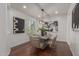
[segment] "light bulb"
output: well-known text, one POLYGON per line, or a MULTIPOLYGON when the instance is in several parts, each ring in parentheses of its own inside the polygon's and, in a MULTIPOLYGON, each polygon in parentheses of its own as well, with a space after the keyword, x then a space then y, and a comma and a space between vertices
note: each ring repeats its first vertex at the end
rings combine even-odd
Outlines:
POLYGON ((58 14, 58 11, 55 11, 55 14, 58 14))
POLYGON ((28 7, 24 5, 23 8, 27 8, 28 7))

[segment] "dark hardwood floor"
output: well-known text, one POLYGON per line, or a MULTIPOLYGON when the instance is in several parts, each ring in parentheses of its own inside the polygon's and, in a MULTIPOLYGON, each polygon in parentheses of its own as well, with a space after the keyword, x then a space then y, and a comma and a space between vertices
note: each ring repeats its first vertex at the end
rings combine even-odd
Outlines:
POLYGON ((69 45, 65 42, 57 41, 56 44, 56 48, 54 49, 47 47, 44 49, 38 49, 32 46, 30 42, 17 46, 12 48, 10 54, 10 56, 72 56, 72 54, 70 50, 69 45))

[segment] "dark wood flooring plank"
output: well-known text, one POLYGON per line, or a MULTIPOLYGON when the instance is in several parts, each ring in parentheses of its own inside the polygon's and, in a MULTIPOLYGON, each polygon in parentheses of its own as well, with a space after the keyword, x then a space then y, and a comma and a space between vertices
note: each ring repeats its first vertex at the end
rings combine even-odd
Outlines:
POLYGON ((69 45, 65 42, 57 41, 56 44, 56 48, 54 49, 47 47, 44 49, 39 49, 32 46, 30 42, 17 46, 12 48, 11 51, 10 56, 72 56, 72 54, 70 50, 69 45))

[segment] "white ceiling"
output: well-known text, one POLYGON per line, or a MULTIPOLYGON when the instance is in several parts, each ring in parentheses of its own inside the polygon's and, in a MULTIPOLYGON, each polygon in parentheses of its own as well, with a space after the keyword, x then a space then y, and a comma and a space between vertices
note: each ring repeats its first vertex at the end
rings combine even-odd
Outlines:
MULTIPOLYGON (((11 3, 11 7, 16 9, 24 13, 26 13, 26 14, 31 16, 35 18, 41 18, 37 16, 41 15, 39 16, 41 16, 42 12, 41 12, 40 8, 43 8, 50 16, 50 17, 58 15, 67 15, 68 10, 70 6, 70 3, 37 3, 39 4, 35 3, 11 3), (28 7, 24 9, 22 6, 24 5, 28 7), (56 14, 56 10, 58 13, 59 14, 56 14), (40 6, 39 7, 39 5, 40 5, 40 6)), ((46 15, 45 17, 47 17, 46 15)))

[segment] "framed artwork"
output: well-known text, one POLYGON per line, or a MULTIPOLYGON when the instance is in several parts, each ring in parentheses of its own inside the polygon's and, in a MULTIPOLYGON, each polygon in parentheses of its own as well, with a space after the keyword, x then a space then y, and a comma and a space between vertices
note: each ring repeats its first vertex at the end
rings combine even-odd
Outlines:
POLYGON ((76 5, 72 12, 72 27, 73 31, 79 31, 79 4, 76 4, 76 5))
POLYGON ((54 22, 50 23, 50 27, 52 30, 52 32, 57 32, 58 30, 58 21, 52 21, 54 22))
POLYGON ((49 22, 45 22, 46 26, 47 24, 48 31, 54 32, 58 32, 58 21, 53 21, 49 22))
POLYGON ((13 33, 24 33, 25 32, 24 28, 25 30, 25 23, 24 19, 17 17, 13 17, 13 33))

